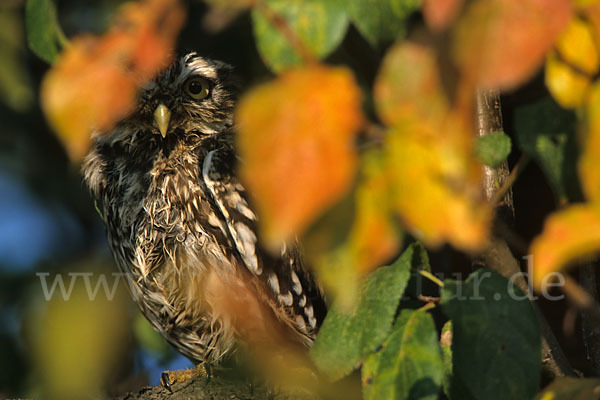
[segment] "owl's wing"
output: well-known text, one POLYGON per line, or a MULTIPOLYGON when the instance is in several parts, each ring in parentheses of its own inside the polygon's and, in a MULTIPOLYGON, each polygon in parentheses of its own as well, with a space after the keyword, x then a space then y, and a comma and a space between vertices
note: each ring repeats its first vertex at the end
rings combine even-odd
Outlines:
POLYGON ((266 289, 271 291, 270 296, 278 308, 284 310, 289 323, 312 342, 326 311, 322 290, 316 283, 310 273, 304 266, 297 246, 283 246, 279 255, 274 255, 264 249, 260 242, 257 226, 257 218, 248 203, 244 188, 236 177, 233 170, 234 158, 233 154, 225 154, 217 150, 211 150, 205 158, 202 167, 202 175, 204 183, 226 226, 227 233, 242 263, 262 284, 266 289))

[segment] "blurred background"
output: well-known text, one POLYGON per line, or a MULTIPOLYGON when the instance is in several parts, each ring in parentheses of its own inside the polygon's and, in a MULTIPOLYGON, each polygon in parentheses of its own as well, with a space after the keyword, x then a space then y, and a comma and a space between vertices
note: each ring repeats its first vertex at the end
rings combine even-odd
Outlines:
MULTIPOLYGON (((80 393, 114 395, 136 389, 146 384, 157 384, 162 370, 189 367, 191 363, 171 350, 152 329, 131 301, 107 247, 104 228, 80 176, 79 167, 70 162, 61 144, 47 125, 40 109, 38 96, 40 81, 50 66, 27 50, 24 28, 25 0, 0 0, 0 398, 13 397, 38 398, 48 393, 57 398, 72 398, 80 393), (90 302, 90 291, 96 295, 90 302)), ((201 0, 189 0, 188 19, 178 43, 181 52, 194 49, 204 56, 222 60, 234 65, 247 87, 273 76, 264 65, 256 49, 249 14, 241 15, 221 33, 208 33, 201 23, 208 9, 201 0)), ((555 207, 552 193, 539 169, 531 163, 514 187, 517 218, 516 234, 526 243, 540 231, 545 215, 555 207)), ((68 38, 80 32, 103 32, 122 0, 56 0, 60 23, 68 38)), ((388 43, 373 49, 351 26, 342 44, 326 61, 333 63, 344 63, 353 69, 361 86, 370 88, 388 43)), ((565 336, 561 326, 566 307, 564 302, 553 302, 547 313, 575 366, 586 369, 578 333, 565 336)), ((540 75, 524 88, 503 98, 506 133, 511 135, 512 111, 520 105, 547 95, 540 75)), ((452 258, 444 250, 432 255, 432 264, 455 270, 452 258)), ((365 102, 367 111, 372 110, 368 97, 365 102)), ((512 154, 509 160, 513 164, 519 155, 512 154)))

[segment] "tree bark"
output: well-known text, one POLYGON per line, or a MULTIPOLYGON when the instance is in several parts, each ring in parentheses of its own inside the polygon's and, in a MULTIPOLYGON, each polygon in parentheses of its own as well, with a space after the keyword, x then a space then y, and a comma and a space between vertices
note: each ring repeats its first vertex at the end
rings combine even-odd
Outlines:
MULTIPOLYGON (((489 268, 496 271, 509 279, 516 276, 515 282, 524 293, 529 294, 530 290, 520 268, 519 263, 512 253, 506 241, 498 236, 492 235, 489 246, 478 257, 475 261, 476 265, 480 263, 489 268)), ((575 374, 548 323, 534 301, 531 302, 538 320, 542 337, 542 358, 544 373, 550 377, 562 376, 575 374)), ((483 136, 499 131, 503 131, 500 96, 499 92, 495 90, 479 90, 476 95, 476 128, 478 136, 483 136)), ((488 200, 494 199, 494 195, 503 185, 509 175, 509 169, 506 161, 499 168, 484 167, 484 178, 483 189, 488 200)), ((498 205, 496 218, 496 222, 510 227, 514 226, 514 206, 511 189, 508 189, 498 205)))

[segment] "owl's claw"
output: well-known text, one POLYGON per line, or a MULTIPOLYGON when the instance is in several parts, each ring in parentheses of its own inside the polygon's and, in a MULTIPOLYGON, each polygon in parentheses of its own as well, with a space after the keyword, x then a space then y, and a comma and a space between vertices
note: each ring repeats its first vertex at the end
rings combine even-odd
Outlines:
POLYGON ((193 378, 200 377, 205 377, 209 381, 213 373, 211 366, 205 363, 202 363, 193 368, 181 370, 170 371, 166 371, 162 372, 160 381, 162 386, 166 388, 170 393, 173 393, 172 385, 177 383, 181 383, 193 378))

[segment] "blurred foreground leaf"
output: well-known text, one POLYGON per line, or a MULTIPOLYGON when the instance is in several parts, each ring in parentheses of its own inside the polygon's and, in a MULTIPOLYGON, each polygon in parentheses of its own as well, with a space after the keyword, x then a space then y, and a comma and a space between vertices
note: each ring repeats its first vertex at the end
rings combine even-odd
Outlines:
POLYGON ((352 21, 361 33, 373 46, 377 46, 386 42, 390 42, 405 35, 407 29, 406 24, 411 13, 417 10, 420 4, 420 0, 353 0, 348 3, 347 10, 352 21))
POLYGON ((593 203, 577 204, 556 212, 546 218, 542 233, 531 243, 530 252, 534 260, 534 276, 533 283, 536 290, 541 290, 544 284, 552 281, 550 274, 561 271, 571 263, 580 260, 584 257, 597 253, 600 249, 600 205, 593 203))
MULTIPOLYGON (((107 284, 104 288, 97 284, 100 275, 88 273, 89 285, 85 284, 83 276, 59 275, 63 280, 67 296, 57 287, 50 300, 46 302, 40 292, 36 311, 29 314, 28 330, 32 353, 43 392, 43 398, 52 399, 70 399, 93 398, 102 395, 108 381, 111 378, 128 341, 130 325, 128 308, 129 298, 123 281, 114 286, 114 274, 105 274, 107 284)), ((48 288, 52 285, 56 276, 48 276, 48 288)))
POLYGON ((571 0, 480 0, 470 2, 465 16, 459 21, 453 40, 453 53, 458 64, 468 77, 484 87, 506 89, 514 88, 527 80, 538 70, 558 36, 568 24, 572 14, 571 0))
POLYGON ((538 389, 541 367, 541 348, 540 335, 536 317, 529 300, 516 286, 500 275, 492 271, 481 269, 470 275, 465 282, 446 280, 443 287, 442 310, 452 321, 452 365, 453 378, 450 398, 459 399, 471 398, 491 400, 498 399, 528 399, 533 397, 538 389), (455 392, 458 387, 466 391, 466 395, 455 392))
POLYGON ((588 22, 578 18, 573 18, 568 27, 560 36, 546 63, 545 79, 548 89, 559 104, 566 108, 577 108, 583 104, 588 90, 598 71, 600 61, 592 28, 588 22))
POLYGON ((342 198, 350 187, 355 174, 357 158, 354 146, 355 137, 363 119, 361 109, 361 94, 350 71, 344 68, 334 68, 321 65, 314 65, 308 68, 290 70, 271 82, 257 87, 246 94, 240 101, 237 112, 239 149, 244 161, 240 173, 254 196, 267 243, 273 248, 301 233, 318 215, 342 198))
POLYGON ((258 50, 266 65, 278 73, 302 63, 302 55, 298 54, 291 37, 283 34, 282 30, 290 29, 292 35, 301 41, 313 55, 319 58, 325 57, 337 47, 342 40, 346 31, 348 23, 344 2, 339 0, 320 1, 316 0, 264 0, 267 7, 255 7, 252 12, 253 30, 258 50), (270 19, 265 16, 270 15, 270 19))
POLYGON ((41 88, 41 104, 49 122, 62 141, 72 159, 77 160, 85 154, 89 145, 92 131, 107 131, 132 111, 136 103, 137 90, 171 61, 175 39, 183 22, 184 12, 178 0, 150 0, 146 2, 128 3, 122 7, 111 29, 103 36, 82 35, 73 39, 69 47, 62 53, 54 66, 44 78, 41 88))
POLYGON ((447 241, 458 248, 469 251, 479 249, 486 241, 492 212, 481 192, 481 169, 473 155, 473 142, 472 127, 464 121, 472 120, 449 108, 448 101, 439 79, 439 72, 432 49, 414 43, 402 43, 388 51, 375 84, 375 97, 376 107, 381 119, 391 126, 383 145, 384 170, 389 177, 393 208, 409 231, 428 246, 438 246, 447 241))

